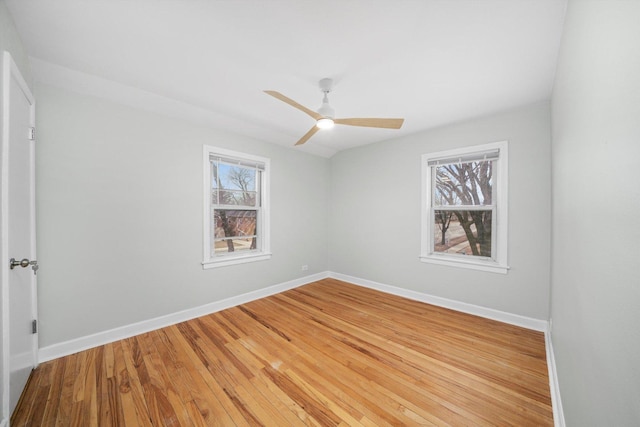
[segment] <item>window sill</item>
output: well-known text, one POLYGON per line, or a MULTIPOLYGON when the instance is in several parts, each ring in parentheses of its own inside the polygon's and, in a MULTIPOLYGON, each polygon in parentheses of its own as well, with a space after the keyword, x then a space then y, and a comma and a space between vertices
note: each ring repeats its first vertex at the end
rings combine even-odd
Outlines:
POLYGON ((260 252, 261 253, 250 254, 238 256, 230 257, 222 257, 205 261, 202 261, 203 269, 208 269, 247 263, 266 260, 270 259, 272 254, 268 253, 260 252))
POLYGON ((469 259, 460 259, 435 255, 421 255, 420 259, 422 262, 434 264, 443 265, 454 267, 484 271, 503 274, 507 274, 510 267, 493 261, 485 261, 469 259))

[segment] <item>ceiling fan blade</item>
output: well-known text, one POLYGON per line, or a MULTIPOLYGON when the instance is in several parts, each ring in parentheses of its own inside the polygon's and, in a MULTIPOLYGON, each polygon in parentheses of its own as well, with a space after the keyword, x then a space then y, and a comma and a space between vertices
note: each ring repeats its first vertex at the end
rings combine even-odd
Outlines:
POLYGON ((381 128, 396 129, 400 129, 403 124, 404 119, 400 118, 348 118, 344 119, 334 119, 334 123, 339 124, 353 126, 368 127, 381 128))
POLYGON ((301 145, 303 144, 313 136, 319 129, 315 124, 301 139, 296 142, 295 146, 301 145))
POLYGON ((322 119, 322 116, 316 112, 302 105, 280 93, 276 91, 266 90, 264 92, 304 112, 316 120, 322 119))

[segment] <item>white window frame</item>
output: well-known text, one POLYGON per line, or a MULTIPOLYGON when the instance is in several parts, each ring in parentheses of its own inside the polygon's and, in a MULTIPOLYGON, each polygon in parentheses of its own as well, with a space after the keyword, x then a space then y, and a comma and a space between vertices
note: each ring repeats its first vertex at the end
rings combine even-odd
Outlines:
MULTIPOLYGON (((422 156, 421 240, 421 249, 420 260, 428 263, 506 274, 509 268, 507 256, 508 228, 508 141, 501 141, 492 143, 424 154, 422 156), (492 258, 447 254, 434 251, 434 238, 436 231, 433 202, 434 188, 434 166, 430 166, 429 162, 456 157, 465 157, 499 150, 498 158, 495 162, 493 172, 494 184, 494 218, 495 222, 492 228, 492 258)), ((471 206, 465 206, 465 210, 474 208, 471 206)))
POLYGON ((271 259, 271 253, 270 247, 270 206, 269 202, 270 196, 269 186, 270 180, 270 159, 262 157, 207 145, 204 145, 203 150, 204 213, 203 217, 203 268, 207 269, 240 264, 271 259), (211 158, 217 156, 236 159, 240 161, 262 163, 264 167, 259 184, 260 200, 260 206, 257 212, 258 248, 249 252, 240 252, 231 254, 217 255, 211 250, 212 244, 212 220, 213 214, 211 181, 212 175, 211 158))

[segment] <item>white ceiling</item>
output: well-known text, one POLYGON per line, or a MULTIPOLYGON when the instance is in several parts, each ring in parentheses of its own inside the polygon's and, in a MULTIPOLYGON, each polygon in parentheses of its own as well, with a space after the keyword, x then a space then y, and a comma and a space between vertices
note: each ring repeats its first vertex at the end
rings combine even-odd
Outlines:
POLYGON ((194 119, 236 133, 291 147, 313 124, 311 117, 261 92, 268 89, 275 90, 314 110, 322 103, 317 81, 325 77, 335 78, 336 86, 329 97, 338 117, 405 117, 402 130, 340 127, 317 133, 301 150, 330 157, 335 152, 550 98, 567 0, 333 0, 329 1, 279 0, 5 0, 31 59, 35 79, 88 93, 105 95, 124 103, 194 119))

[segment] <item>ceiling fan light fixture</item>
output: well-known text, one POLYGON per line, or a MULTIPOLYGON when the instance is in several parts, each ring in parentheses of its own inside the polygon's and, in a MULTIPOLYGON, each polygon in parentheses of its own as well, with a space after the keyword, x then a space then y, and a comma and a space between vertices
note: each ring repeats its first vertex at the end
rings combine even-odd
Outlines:
POLYGON ((333 119, 325 117, 318 120, 317 121, 316 126, 320 129, 329 129, 333 128, 335 124, 333 120, 333 119))

